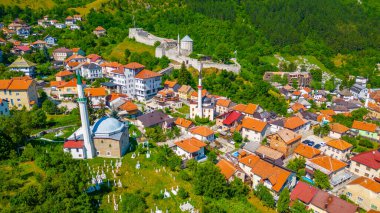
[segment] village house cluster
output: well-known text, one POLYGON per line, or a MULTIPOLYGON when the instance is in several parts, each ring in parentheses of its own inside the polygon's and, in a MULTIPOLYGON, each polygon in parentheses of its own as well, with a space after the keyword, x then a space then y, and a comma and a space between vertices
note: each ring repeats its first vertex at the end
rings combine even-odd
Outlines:
MULTIPOLYGON (((357 212, 359 207, 365 210, 380 210, 380 150, 374 149, 359 153, 354 151, 353 143, 344 140, 344 136, 365 138, 376 144, 380 141, 379 128, 372 120, 378 120, 380 116, 380 90, 366 90, 366 78, 357 77, 352 88, 332 92, 310 89, 311 75, 307 72, 266 72, 263 79, 269 81, 274 74, 288 79, 289 84, 284 86, 276 85, 280 93, 289 103, 288 116, 282 116, 267 110, 255 103, 237 103, 227 97, 212 94, 202 87, 202 62, 195 68, 199 71, 197 88, 179 84, 174 80, 163 81, 163 73, 149 70, 142 64, 135 62, 124 64, 103 59, 100 55, 84 52, 80 47, 68 48, 57 45, 57 39, 47 35, 44 40, 28 44, 10 39, 6 41, 0 38, 0 45, 11 41, 14 45, 13 53, 19 56, 8 68, 14 71, 24 72, 25 76, 0 81, 0 115, 9 115, 9 109, 25 109, 29 110, 38 103, 38 88, 43 87, 41 81, 36 80, 35 69, 37 65, 23 58, 23 54, 42 48, 52 48, 52 62, 57 71, 55 78, 43 89, 48 89, 50 98, 61 102, 78 103, 81 116, 81 126, 64 142, 64 151, 70 153, 75 159, 84 159, 96 157, 120 158, 130 149, 129 131, 130 125, 135 125, 144 136, 147 128, 160 127, 164 133, 176 127, 180 130, 179 137, 157 143, 167 145, 185 162, 192 159, 202 162, 207 159, 206 152, 211 149, 219 152, 217 165, 228 183, 237 178, 252 188, 262 184, 267 187, 277 202, 280 192, 287 188, 291 191, 291 201, 299 200, 315 212, 357 212), (352 126, 345 126, 333 120, 335 115, 352 116, 352 111, 365 107, 369 112, 364 119, 354 120, 352 126), (320 172, 327 176, 332 189, 325 191, 314 187, 316 172, 320 172), (300 177, 287 167, 288 162, 296 159, 305 158, 304 174, 300 177), (98 119, 90 126, 88 108, 107 109, 108 115, 98 119), (327 135, 314 134, 314 130, 328 125, 327 135), (320 106, 327 105, 325 110, 311 111, 312 102, 320 106), (90 86, 96 79, 107 79, 98 87, 90 86), (343 194, 354 202, 354 205, 338 197, 343 194), (111 112, 116 112, 117 118, 110 116, 111 112), (188 106, 188 113, 180 112, 188 106)), ((83 19, 80 15, 68 16, 63 24, 45 17, 37 22, 41 27, 76 28, 83 19)), ((2 30, 9 36, 13 33, 26 37, 30 34, 30 26, 18 19, 2 30)), ((178 51, 192 52, 192 40, 185 36, 178 51)), ((101 25, 92 32, 97 36, 106 36, 106 30, 101 25)), ((159 50, 164 51, 164 45, 170 45, 170 41, 165 41, 159 50)), ((138 142, 146 142, 147 138, 137 138, 138 142)))

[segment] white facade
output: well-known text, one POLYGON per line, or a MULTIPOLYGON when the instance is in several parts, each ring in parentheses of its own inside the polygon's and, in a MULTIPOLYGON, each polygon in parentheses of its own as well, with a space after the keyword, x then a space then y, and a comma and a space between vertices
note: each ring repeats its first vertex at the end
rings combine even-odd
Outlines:
POLYGON ((64 152, 70 153, 71 154, 73 159, 85 159, 84 151, 83 148, 64 148, 64 152))
POLYGON ((9 69, 12 71, 22 72, 27 76, 34 76, 35 72, 35 67, 33 66, 29 66, 31 67, 13 67, 9 69))
POLYGON ((184 150, 178 146, 176 146, 176 152, 175 150, 176 155, 181 156, 179 157, 183 157, 181 158, 185 160, 193 159, 195 158, 194 156, 198 157, 197 158, 205 156, 204 155, 204 150, 203 146, 199 151, 192 153, 190 153, 184 150))
POLYGON ((103 76, 101 67, 94 63, 91 63, 87 65, 83 65, 81 68, 81 75, 87 79, 93 79, 102 78, 103 76))
POLYGON ((326 155, 341 161, 346 161, 348 160, 348 156, 351 150, 352 149, 340 150, 330 146, 326 145, 326 146, 322 148, 323 153, 326 155))
POLYGON ((243 138, 247 138, 250 142, 254 142, 259 143, 262 141, 265 136, 265 133, 267 128, 266 126, 262 132, 257 132, 253 130, 248 129, 243 127, 242 130, 242 136, 243 138))
POLYGON ((56 45, 56 39, 55 38, 51 36, 46 36, 48 37, 45 37, 44 41, 45 41, 47 45, 53 46, 56 45))
POLYGON ((196 134, 191 134, 197 139, 203 141, 211 142, 214 141, 215 137, 214 139, 214 134, 212 134, 206 137, 196 134))

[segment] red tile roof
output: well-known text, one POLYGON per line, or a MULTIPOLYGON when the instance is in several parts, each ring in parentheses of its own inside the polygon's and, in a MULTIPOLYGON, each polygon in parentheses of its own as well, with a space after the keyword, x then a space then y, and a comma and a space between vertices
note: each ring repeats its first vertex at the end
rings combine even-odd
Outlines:
POLYGON ((369 167, 373 169, 378 170, 380 169, 380 153, 378 150, 374 150, 372 151, 364 152, 357 155, 351 158, 351 160, 359 163, 369 167))
POLYGON ((352 213, 356 212, 358 208, 357 206, 330 194, 327 192, 320 190, 318 190, 318 191, 314 197, 311 202, 311 204, 327 212, 335 213, 336 212, 352 213))
POLYGON ((334 172, 344 168, 348 165, 347 164, 343 162, 336 159, 332 158, 329 156, 320 156, 307 160, 314 164, 319 166, 329 171, 330 172, 334 172))
POLYGON ((245 117, 242 121, 242 127, 244 128, 258 132, 260 132, 264 131, 265 127, 267 126, 267 122, 266 122, 259 120, 247 117, 245 117))
POLYGON ((230 125, 236 121, 240 118, 242 114, 238 112, 234 111, 232 111, 226 118, 223 122, 224 125, 230 125))
POLYGON ((127 65, 123 66, 128 69, 140 69, 140 68, 144 69, 145 67, 145 66, 136 62, 130 62, 132 63, 128 63, 127 65))
POLYGON ((124 110, 128 112, 132 112, 138 110, 138 106, 131 101, 128 101, 126 102, 122 105, 119 107, 119 109, 124 110))
POLYGON ((175 122, 176 125, 179 126, 186 128, 188 128, 193 124, 192 121, 182 118, 177 118, 175 122))
POLYGON ((95 28, 95 31, 105 31, 105 29, 101 26, 99 26, 95 28))
POLYGON ((284 127, 292 130, 297 128, 305 124, 307 122, 301 118, 297 116, 292 117, 288 118, 287 118, 284 123, 284 127))
POLYGON ((222 159, 215 165, 220 168, 221 172, 225 177, 227 180, 233 176, 237 170, 237 168, 230 162, 224 159, 222 159))
POLYGON ((349 128, 341 124, 337 123, 333 123, 331 124, 330 125, 331 131, 336 132, 340 134, 342 134, 348 131, 349 129, 349 128))
POLYGON ((66 70, 58 72, 55 76, 58 77, 62 77, 69 76, 73 75, 73 72, 66 70))
POLYGON ((216 103, 217 106, 228 107, 229 107, 229 106, 231 102, 231 100, 225 99, 218 99, 216 103))
POLYGON ((147 79, 161 76, 161 74, 148 70, 144 70, 140 71, 136 76, 135 74, 135 78, 142 79, 147 79))
POLYGON ((306 204, 309 204, 319 189, 316 188, 304 182, 301 181, 300 180, 292 191, 290 195, 291 200, 295 201, 296 200, 298 199, 299 200, 306 204))
POLYGON ((107 94, 106 89, 103 87, 99 87, 101 88, 85 88, 84 90, 84 94, 87 96, 97 97, 100 96, 106 96, 107 94))
POLYGON ((78 141, 73 140, 69 140, 64 143, 64 148, 83 148, 84 146, 84 142, 81 140, 76 140, 78 141))
POLYGON ((110 102, 120 97, 124 98, 128 98, 128 95, 119 93, 110 93, 112 94, 108 95, 106 99, 110 102))

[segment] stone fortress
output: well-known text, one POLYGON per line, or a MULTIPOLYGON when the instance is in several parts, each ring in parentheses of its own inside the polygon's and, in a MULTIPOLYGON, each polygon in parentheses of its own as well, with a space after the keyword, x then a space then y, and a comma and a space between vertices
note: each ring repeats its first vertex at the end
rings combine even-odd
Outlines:
MULTIPOLYGON (((187 67, 192 67, 196 68, 200 67, 201 62, 197 59, 191 58, 189 56, 193 51, 193 40, 187 35, 180 40, 179 34, 177 40, 158 37, 145 31, 141 28, 129 28, 129 39, 135 39, 137 42, 152 46, 157 42, 161 44, 155 48, 155 57, 160 58, 166 55, 168 58, 181 64, 184 62, 187 67)), ((203 68, 216 68, 221 70, 225 70, 236 73, 240 72, 241 67, 236 61, 236 59, 230 59, 236 63, 234 64, 226 64, 218 63, 211 61, 202 61, 203 68)))

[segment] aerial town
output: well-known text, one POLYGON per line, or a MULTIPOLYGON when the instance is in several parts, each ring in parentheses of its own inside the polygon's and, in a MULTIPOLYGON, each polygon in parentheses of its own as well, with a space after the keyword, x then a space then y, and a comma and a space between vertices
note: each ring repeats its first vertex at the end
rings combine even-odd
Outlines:
MULTIPOLYGON (((89 32, 95 41, 101 42, 113 32, 109 27, 101 26, 86 30, 82 25, 91 19, 76 14, 55 20, 46 15, 39 18, 36 23, 29 23, 18 17, 9 23, 0 23, 0 62, 4 65, 1 69, 0 90, 0 147, 2 151, 0 169, 7 172, 0 176, 0 182, 10 180, 1 191, 0 210, 18 212, 43 202, 22 197, 47 190, 48 185, 36 186, 40 181, 52 181, 56 171, 59 178, 71 178, 77 185, 50 186, 55 193, 73 187, 62 196, 75 197, 76 201, 70 201, 74 212, 234 212, 300 212, 329 213, 380 212, 380 89, 369 85, 369 76, 349 75, 344 80, 307 57, 297 57, 292 61, 280 54, 275 54, 272 69, 262 70, 256 80, 270 88, 267 93, 275 98, 262 99, 245 97, 240 99, 222 92, 234 86, 228 83, 218 87, 211 85, 220 73, 238 83, 246 72, 239 61, 239 48, 225 60, 214 60, 206 55, 194 58, 194 48, 199 39, 180 31, 175 38, 158 37, 143 28, 130 27, 125 39, 131 43, 151 49, 156 64, 142 63, 145 56, 132 57, 134 50, 125 50, 125 60, 107 57, 105 51, 85 51, 81 45, 73 46, 59 41, 65 38, 49 32, 60 30, 70 33, 89 32), (237 209, 218 210, 224 201, 237 209), (274 109, 280 99, 286 108, 282 111, 274 109), (77 199, 87 200, 79 206, 77 199)), ((71 211, 60 207, 54 207, 54 211, 71 211)), ((253 94, 247 90, 246 95, 253 94)))

